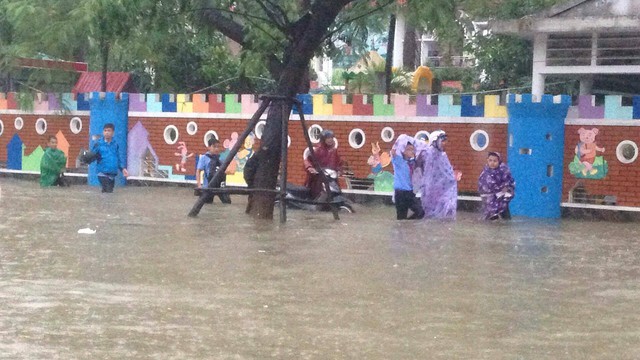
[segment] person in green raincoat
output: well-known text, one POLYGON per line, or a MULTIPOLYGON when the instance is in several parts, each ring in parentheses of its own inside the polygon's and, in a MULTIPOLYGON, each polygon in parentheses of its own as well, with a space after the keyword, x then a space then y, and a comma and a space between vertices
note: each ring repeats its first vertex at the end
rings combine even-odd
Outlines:
POLYGON ((59 186, 66 186, 63 176, 65 169, 67 160, 63 151, 57 149, 57 138, 54 136, 50 136, 48 140, 48 146, 45 150, 41 160, 41 172, 40 183, 41 187, 46 187, 58 185, 59 186))

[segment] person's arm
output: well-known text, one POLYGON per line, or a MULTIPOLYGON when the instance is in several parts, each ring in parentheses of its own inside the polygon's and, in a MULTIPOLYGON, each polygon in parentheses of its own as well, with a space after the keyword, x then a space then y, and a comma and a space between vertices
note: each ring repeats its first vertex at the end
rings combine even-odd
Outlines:
POLYGON ((65 172, 66 168, 67 160, 67 158, 64 153, 60 150, 58 150, 56 158, 56 163, 58 171, 60 174, 65 172))
POLYGON ((122 159, 118 143, 116 143, 116 152, 117 164, 118 168, 122 173, 124 177, 128 177, 129 176, 128 171, 126 168, 126 160, 122 160, 122 159))
POLYGON ((196 168, 196 188, 200 188, 203 183, 204 169, 204 161, 203 157, 207 155, 201 155, 198 160, 196 168))
POLYGON ((339 154, 337 148, 336 151, 336 158, 337 162, 336 171, 340 174, 342 174, 344 163, 339 154))
MULTIPOLYGON (((304 167, 306 172, 313 174, 318 174, 318 173, 314 167, 312 162, 310 159, 311 154, 310 156, 305 159, 304 160, 304 167)), ((313 148, 313 152, 315 153, 315 149, 317 148, 313 148)))

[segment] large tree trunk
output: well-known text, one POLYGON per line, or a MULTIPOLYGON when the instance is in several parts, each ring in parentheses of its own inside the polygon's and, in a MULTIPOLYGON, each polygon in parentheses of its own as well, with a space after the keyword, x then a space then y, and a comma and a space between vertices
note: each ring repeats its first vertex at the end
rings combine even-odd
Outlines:
POLYGON ((392 67, 393 63, 393 54, 395 39, 396 16, 393 13, 390 18, 388 33, 387 52, 386 56, 385 71, 385 85, 384 92, 388 95, 392 94, 391 93, 392 67))
POLYGON ((108 67, 109 47, 109 43, 105 39, 101 39, 101 56, 102 64, 101 70, 102 74, 101 81, 101 92, 107 92, 107 81, 108 67))
MULTIPOLYGON (((348 0, 338 1, 316 1, 311 6, 311 10, 297 22, 293 26, 290 32, 293 38, 285 51, 285 56, 282 69, 279 75, 276 94, 281 96, 295 97, 302 84, 308 77, 308 68, 315 51, 321 43, 328 29, 344 6, 349 2, 348 0)), ((283 115, 288 117, 291 111, 290 104, 283 109, 280 103, 274 102, 268 111, 267 122, 262 136, 261 150, 266 152, 263 162, 259 164, 256 174, 254 184, 255 188, 275 189, 280 165, 282 125, 282 119, 283 115)), ((275 194, 269 193, 255 193, 251 199, 251 215, 258 218, 272 219, 274 206, 275 194)), ((291 131, 296 131, 294 126, 291 131)))
POLYGON ((405 34, 405 39, 403 53, 403 61, 405 68, 406 68, 412 71, 416 69, 417 45, 415 28, 411 26, 407 26, 405 34))

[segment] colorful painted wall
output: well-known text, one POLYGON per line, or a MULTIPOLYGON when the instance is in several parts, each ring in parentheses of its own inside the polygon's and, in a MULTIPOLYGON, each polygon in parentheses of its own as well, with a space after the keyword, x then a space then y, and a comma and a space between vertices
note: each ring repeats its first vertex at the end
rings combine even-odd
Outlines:
MULTIPOLYGON (((387 155, 397 134, 423 134, 440 129, 448 132, 451 145, 448 154, 454 166, 463 172, 460 191, 473 193, 488 150, 507 152, 508 123, 506 106, 500 104, 497 96, 478 97, 445 95, 412 97, 401 95, 348 96, 299 95, 308 123, 315 130, 330 129, 336 132, 341 155, 356 178, 370 180, 362 182, 377 190, 389 190, 391 168, 387 155)), ((255 95, 219 95, 129 94, 129 150, 127 158, 131 175, 160 177, 181 180, 194 178, 197 157, 205 151, 205 137, 215 134, 227 148, 232 146, 235 134, 240 133, 259 104, 255 95)), ((586 193, 615 196, 618 205, 640 206, 640 191, 636 191, 640 175, 635 162, 638 151, 634 146, 639 142, 640 97, 623 98, 618 96, 599 98, 588 96, 575 99, 568 112, 566 123, 562 194, 565 202, 579 179, 586 193), (593 147, 596 156, 586 155, 593 147), (577 158, 576 147, 583 159, 577 158)), ((0 160, 8 168, 38 171, 41 152, 49 135, 57 136, 62 149, 69 155, 69 168, 75 167, 75 159, 81 148, 88 145, 90 94, 55 96, 51 94, 36 96, 32 112, 18 111, 14 94, 0 94, 0 160)), ((292 181, 300 184, 304 179, 302 160, 305 147, 297 115, 292 115, 289 172, 292 181)), ((232 183, 242 183, 242 166, 252 151, 246 149, 234 162, 238 172, 228 180, 232 183)), ((260 138, 260 123, 254 136, 260 138)))

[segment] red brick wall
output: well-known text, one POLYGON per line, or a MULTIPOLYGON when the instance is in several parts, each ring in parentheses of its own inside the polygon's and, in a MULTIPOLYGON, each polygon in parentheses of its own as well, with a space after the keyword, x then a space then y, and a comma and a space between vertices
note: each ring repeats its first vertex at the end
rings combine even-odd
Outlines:
POLYGON ((29 155, 39 146, 46 147, 47 140, 49 136, 56 136, 60 130, 69 143, 69 166, 74 167, 76 157, 82 147, 87 147, 89 138, 89 120, 88 116, 63 115, 1 115, 0 118, 3 122, 4 126, 4 131, 0 138, 0 159, 4 162, 7 158, 7 145, 13 136, 18 133, 25 146, 25 155, 29 155), (78 134, 74 134, 70 129, 70 120, 75 117, 79 117, 82 121, 82 131, 78 134), (44 118, 47 122, 47 129, 44 135, 38 135, 35 130, 35 126, 37 118, 44 118), (23 118, 24 125, 21 130, 16 130, 14 126, 14 122, 17 117, 23 118))
MULTIPOLYGON (((366 177, 370 172, 370 166, 366 163, 371 153, 371 142, 379 142, 382 151, 390 151, 394 142, 386 143, 381 139, 381 130, 388 125, 394 129, 396 137, 403 133, 412 135, 421 130, 432 131, 443 128, 449 135, 449 146, 447 152, 454 167, 463 172, 463 178, 460 184, 460 191, 475 191, 477 187, 477 178, 483 167, 489 149, 505 153, 507 126, 490 124, 442 124, 363 122, 309 121, 308 126, 316 123, 324 128, 334 130, 339 144, 339 153, 357 177, 366 177), (486 151, 478 152, 471 148, 469 138, 474 131, 480 129, 487 131, 490 138, 490 146, 486 151), (366 143, 361 149, 354 149, 349 145, 348 136, 353 128, 360 128, 365 132, 366 143)), ((166 144, 163 137, 165 126, 174 125, 179 129, 179 141, 185 141, 190 152, 200 154, 206 151, 203 142, 204 134, 209 130, 215 130, 219 136, 221 141, 230 138, 232 132, 243 132, 248 120, 228 119, 189 119, 167 118, 130 118, 130 128, 140 120, 149 133, 151 143, 159 158, 160 165, 174 164, 178 158, 174 155, 177 146, 166 144), (198 125, 198 132, 194 135, 187 135, 186 128, 189 121, 195 121, 198 125)), ((288 170, 290 182, 301 184, 305 178, 302 162, 302 155, 306 146, 299 122, 293 121, 290 126, 291 145, 289 149, 289 161, 288 170)), ((186 167, 190 174, 195 165, 195 157, 189 159, 186 167)), ((391 165, 384 170, 392 171, 391 165)))
POLYGON ((597 154, 604 157, 608 164, 608 175, 603 179, 599 180, 581 179, 585 185, 587 192, 594 195, 613 195, 617 197, 617 204, 625 206, 640 206, 640 172, 638 166, 638 160, 630 164, 624 164, 618 161, 616 154, 617 145, 624 140, 631 140, 640 144, 640 128, 635 127, 611 126, 577 126, 572 125, 566 126, 565 135, 565 149, 563 183, 563 201, 567 201, 569 192, 579 179, 569 172, 568 167, 574 158, 576 145, 580 142, 578 131, 581 127, 587 129, 598 128, 599 132, 596 138, 597 146, 605 148, 605 152, 597 154))
MULTIPOLYGON (((367 161, 371 153, 371 143, 378 142, 382 151, 390 151, 393 142, 387 143, 382 140, 380 135, 383 128, 389 126, 393 128, 396 137, 403 133, 413 135, 420 130, 431 132, 438 129, 445 130, 449 136, 448 155, 454 167, 464 173, 459 187, 460 191, 475 191, 477 178, 485 162, 486 154, 490 149, 506 153, 507 124, 405 123, 330 121, 309 121, 307 125, 317 124, 336 133, 340 154, 357 177, 365 177, 371 172, 367 161), (485 130, 490 136, 488 149, 481 152, 474 151, 469 144, 469 136, 477 129, 485 130), (353 128, 361 128, 366 134, 366 143, 361 149, 354 149, 349 145, 348 136, 353 128)), ((600 131, 596 139, 598 146, 606 148, 604 157, 608 163, 609 171, 607 177, 601 180, 582 179, 588 192, 595 195, 616 195, 619 205, 640 206, 640 176, 637 163, 623 164, 618 161, 615 154, 617 145, 624 140, 640 141, 640 127, 608 126, 581 126, 570 125, 566 127, 563 189, 563 201, 568 200, 568 193, 578 180, 567 169, 573 159, 575 146, 579 141, 578 128, 583 127, 589 129, 597 127, 600 131)), ((179 131, 179 140, 186 143, 190 152, 200 154, 206 151, 203 141, 204 134, 209 130, 216 130, 222 142, 230 137, 232 132, 242 132, 248 121, 240 119, 164 118, 144 118, 130 117, 130 128, 140 120, 149 133, 150 139, 162 165, 171 165, 177 163, 176 146, 165 144, 163 133, 166 126, 175 125, 179 131), (186 124, 193 120, 199 125, 196 135, 187 135, 186 124)), ((7 156, 6 147, 12 136, 17 132, 26 146, 25 154, 29 155, 37 146, 45 146, 47 137, 61 131, 70 144, 70 167, 81 147, 87 147, 89 123, 88 116, 80 116, 84 125, 80 134, 72 134, 69 125, 72 115, 0 115, 5 130, 0 137, 0 160, 5 161, 7 156), (47 132, 43 135, 38 135, 35 130, 36 120, 41 117, 47 121, 47 132), (19 131, 14 128, 14 119, 19 116, 23 118, 24 126, 19 131)), ((305 146, 299 122, 293 121, 290 126, 291 141, 289 167, 290 180, 295 183, 303 183, 305 175, 302 166, 302 156, 305 146)), ((195 167, 195 157, 191 157, 186 164, 187 174, 192 174, 195 167)), ((392 171, 391 165, 384 170, 392 171)))

